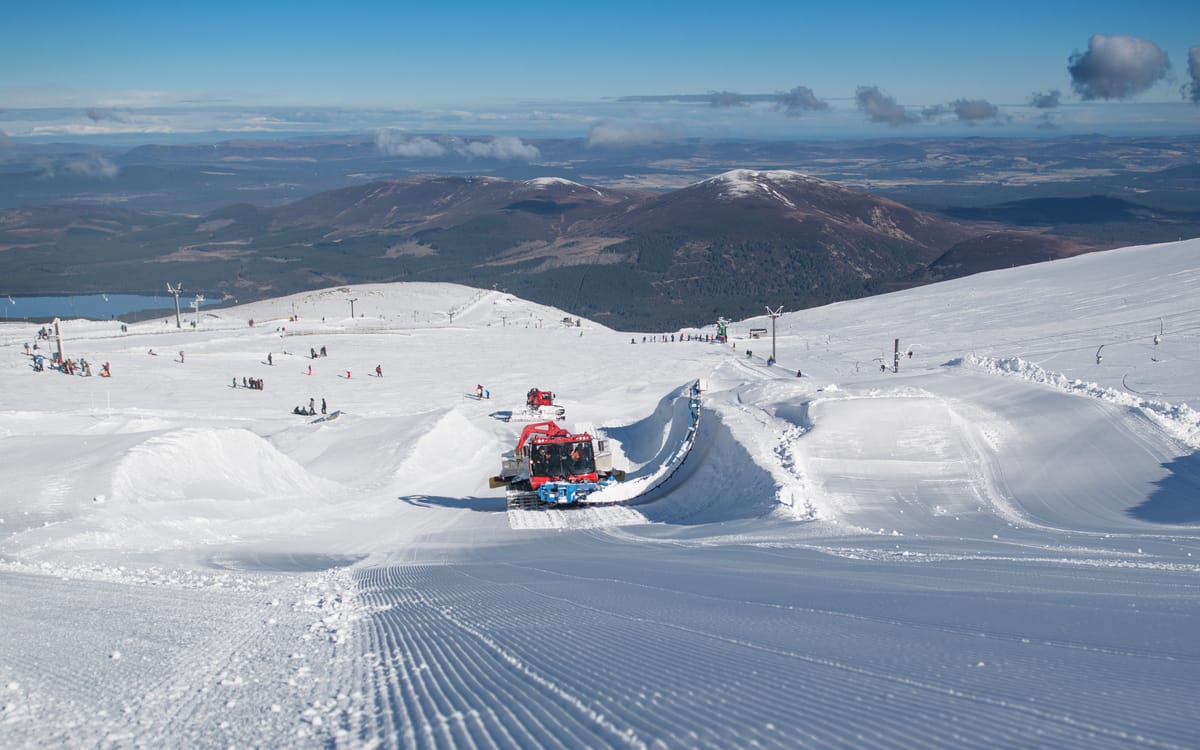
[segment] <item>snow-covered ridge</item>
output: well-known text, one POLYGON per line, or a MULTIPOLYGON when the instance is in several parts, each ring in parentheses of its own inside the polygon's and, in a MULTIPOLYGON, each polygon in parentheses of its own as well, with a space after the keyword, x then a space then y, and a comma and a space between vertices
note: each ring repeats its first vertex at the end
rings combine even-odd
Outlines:
POLYGON ((562 186, 590 190, 598 195, 602 195, 601 191, 593 187, 560 177, 540 177, 523 181, 523 184, 528 187, 539 190, 546 189, 557 186, 562 186))
POLYGON ((765 170, 735 169, 701 181, 694 185, 709 185, 717 187, 723 199, 730 200, 743 197, 765 196, 777 200, 791 208, 796 208, 795 204, 777 189, 791 183, 801 183, 834 187, 840 187, 833 183, 793 170, 765 170))

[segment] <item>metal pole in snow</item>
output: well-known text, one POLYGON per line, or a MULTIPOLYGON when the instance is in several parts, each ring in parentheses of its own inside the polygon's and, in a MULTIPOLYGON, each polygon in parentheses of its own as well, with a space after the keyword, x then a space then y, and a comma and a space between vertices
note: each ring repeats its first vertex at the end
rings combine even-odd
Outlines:
POLYGON ((177 284, 175 288, 172 288, 168 282, 167 287, 168 292, 174 295, 177 324, 177 328, 181 328, 179 297, 182 287, 181 283, 177 284))
POLYGON ((781 306, 776 310, 772 310, 769 306, 766 308, 768 316, 771 318, 772 326, 772 352, 771 359, 772 363, 776 362, 776 341, 775 322, 776 318, 780 317, 782 312, 783 306, 781 306))

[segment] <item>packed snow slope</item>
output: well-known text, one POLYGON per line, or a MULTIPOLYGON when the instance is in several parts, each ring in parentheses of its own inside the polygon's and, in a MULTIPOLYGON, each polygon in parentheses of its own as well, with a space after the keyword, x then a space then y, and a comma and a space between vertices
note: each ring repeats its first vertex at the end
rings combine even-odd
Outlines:
POLYGON ((160 747, 1196 747, 1200 739, 1200 423, 1200 284, 1200 239, 1099 253, 781 316, 773 349, 767 317, 733 323, 727 345, 705 341, 716 329, 623 333, 497 292, 434 284, 356 285, 186 316, 134 323, 62 321, 64 354, 91 362, 93 378, 34 371, 24 345, 56 350, 30 323, 0 325, 0 747, 160 747), (570 424, 593 423, 615 440, 617 465, 656 489, 623 505, 511 512, 487 482, 522 426, 498 420, 534 386, 555 391, 570 424), (696 378, 703 384, 701 425, 687 458, 660 479, 686 425, 682 395, 696 378))

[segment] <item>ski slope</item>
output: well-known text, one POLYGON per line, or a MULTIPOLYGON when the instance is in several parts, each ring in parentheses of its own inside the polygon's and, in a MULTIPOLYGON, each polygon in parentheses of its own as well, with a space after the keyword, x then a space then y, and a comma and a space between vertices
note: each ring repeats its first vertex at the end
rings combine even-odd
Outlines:
POLYGON ((1193 708, 1200 683, 1200 418, 1190 405, 1200 404, 1200 239, 1080 256, 782 316, 777 321, 777 366, 764 364, 772 343, 747 337, 766 317, 733 323, 728 346, 696 341, 706 331, 619 332, 498 292, 435 284, 368 285, 331 289, 203 313, 194 329, 170 319, 133 323, 64 321, 66 356, 112 363, 112 379, 32 371, 24 351, 39 325, 0 323, 0 629, 0 746, 545 747, 1195 747, 1200 725, 1193 708), (567 423, 595 423, 615 441, 614 463, 630 475, 616 504, 536 512, 506 510, 503 491, 486 487, 522 427, 492 418, 535 386, 554 390, 568 406, 567 423), (333 420, 290 413, 311 399, 341 413, 333 420), (702 380, 702 419, 694 419, 688 390, 702 380), (242 377, 263 378, 264 389, 241 388, 242 377), (492 399, 466 398, 482 382, 492 399))

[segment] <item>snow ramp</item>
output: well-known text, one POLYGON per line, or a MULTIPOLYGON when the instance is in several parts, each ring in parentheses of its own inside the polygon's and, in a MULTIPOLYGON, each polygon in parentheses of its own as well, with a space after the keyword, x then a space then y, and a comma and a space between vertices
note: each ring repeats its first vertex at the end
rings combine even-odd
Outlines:
POLYGON ((279 538, 282 530, 307 528, 337 494, 338 485, 314 475, 267 440, 248 430, 231 428, 189 428, 159 433, 128 448, 111 469, 109 491, 97 502, 43 534, 27 533, 20 541, 25 551, 68 552, 109 550, 126 553, 210 549, 215 545, 243 544, 279 538))

